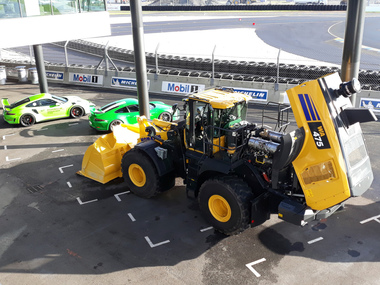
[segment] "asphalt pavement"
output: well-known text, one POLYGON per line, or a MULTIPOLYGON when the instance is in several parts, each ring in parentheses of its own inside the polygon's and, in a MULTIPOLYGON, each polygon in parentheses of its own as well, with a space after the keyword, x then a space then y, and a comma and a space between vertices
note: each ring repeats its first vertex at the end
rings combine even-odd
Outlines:
MULTIPOLYGON (((201 217, 197 202, 186 197, 185 190, 181 180, 177 180, 174 188, 153 199, 143 199, 130 194, 121 178, 104 185, 75 174, 80 168, 84 152, 101 134, 89 127, 87 117, 51 121, 24 128, 6 124, 0 117, 0 285, 13 284, 170 284, 274 284, 377 284, 380 277, 380 158, 378 150, 379 132, 379 122, 373 122, 362 125, 373 168, 375 178, 371 188, 364 196, 348 200, 344 209, 325 220, 298 227, 279 220, 274 216, 264 224, 235 236, 227 237, 214 231, 201 217)), ((61 96, 77 95, 100 105, 129 96, 137 96, 134 92, 49 84, 50 93, 61 96)), ((0 98, 8 97, 10 103, 40 91, 37 85, 8 82, 0 87, 0 98)), ((182 97, 172 96, 155 96, 151 94, 151 99, 164 101, 169 104, 181 101, 182 97)), ((261 114, 255 106, 250 106, 248 117, 250 121, 259 120, 261 114)))

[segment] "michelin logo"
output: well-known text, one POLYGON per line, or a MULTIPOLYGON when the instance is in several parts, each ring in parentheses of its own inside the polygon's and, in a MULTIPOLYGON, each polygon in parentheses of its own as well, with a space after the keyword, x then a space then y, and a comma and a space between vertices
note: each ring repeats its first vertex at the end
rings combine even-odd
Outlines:
POLYGON ((176 93, 184 94, 195 93, 202 91, 204 91, 205 87, 205 85, 193 84, 180 83, 176 82, 171 82, 163 81, 162 84, 162 91, 176 93))
POLYGON ((367 108, 367 109, 371 109, 375 112, 380 112, 380 99, 361 98, 360 101, 360 107, 367 108))
MULTIPOLYGON (((112 77, 112 80, 111 85, 114 87, 121 87, 132 88, 136 89, 137 87, 137 83, 136 79, 132 78, 126 78, 112 77)), ((149 89, 150 83, 149 79, 147 82, 148 89, 149 89)))
POLYGON ((69 81, 71 82, 75 82, 89 84, 103 84, 103 76, 101 75, 82 74, 74 73, 69 73, 69 81))
POLYGON ((64 78, 64 74, 63 72, 47 71, 46 72, 46 77, 49 79, 56 80, 60 80, 61 82, 64 78))
POLYGON ((226 88, 231 88, 236 92, 244 94, 250 96, 252 100, 261 101, 267 101, 268 99, 268 90, 254 89, 241 89, 233 87, 223 87, 226 88))

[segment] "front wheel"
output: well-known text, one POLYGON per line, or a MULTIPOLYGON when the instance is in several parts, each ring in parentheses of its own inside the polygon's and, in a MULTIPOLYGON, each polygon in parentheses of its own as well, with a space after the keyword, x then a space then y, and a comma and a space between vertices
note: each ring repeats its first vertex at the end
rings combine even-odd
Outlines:
POLYGON ((162 189, 159 177, 155 166, 149 157, 144 153, 136 149, 132 149, 125 153, 122 160, 122 166, 123 176, 126 183, 128 187, 132 192, 138 196, 145 198, 150 198, 158 194, 162 189))
POLYGON ((34 124, 36 121, 34 116, 30 114, 23 114, 20 118, 20 124, 25 127, 34 125, 34 124))
POLYGON ((241 179, 235 176, 231 177, 219 177, 210 179, 203 183, 198 196, 198 200, 201 212, 207 222, 217 230, 227 235, 231 235, 239 233, 249 226, 250 218, 250 207, 253 196, 251 188, 241 179))
POLYGON ((79 106, 75 106, 71 109, 70 113, 71 117, 75 118, 79 118, 83 116, 85 113, 83 108, 79 106))
POLYGON ((163 120, 164 121, 171 122, 172 120, 172 115, 168 112, 164 112, 159 115, 159 119, 163 120))

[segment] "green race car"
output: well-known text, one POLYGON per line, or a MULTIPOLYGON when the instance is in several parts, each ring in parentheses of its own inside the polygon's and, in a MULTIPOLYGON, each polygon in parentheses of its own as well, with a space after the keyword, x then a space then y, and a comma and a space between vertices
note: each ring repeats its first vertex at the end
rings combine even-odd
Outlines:
POLYGON ((3 116, 5 121, 10 124, 20 124, 23 126, 30 126, 37 122, 62 118, 69 117, 78 118, 90 112, 90 109, 95 107, 94 104, 77 96, 71 96, 61 97, 45 93, 34 95, 23 99, 12 104, 8 103, 8 98, 2 98, 3 112, 3 116))
MULTIPOLYGON (((129 124, 137 124, 137 116, 139 116, 139 107, 138 100, 133 98, 127 98, 110 103, 98 109, 93 108, 89 117, 89 122, 90 126, 100 131, 111 131, 114 126, 122 123, 129 124)), ((154 101, 149 103, 150 109, 150 119, 154 119, 157 118, 166 121, 171 121, 177 119, 178 113, 177 115, 178 110, 173 113, 173 107, 162 102, 154 101)))

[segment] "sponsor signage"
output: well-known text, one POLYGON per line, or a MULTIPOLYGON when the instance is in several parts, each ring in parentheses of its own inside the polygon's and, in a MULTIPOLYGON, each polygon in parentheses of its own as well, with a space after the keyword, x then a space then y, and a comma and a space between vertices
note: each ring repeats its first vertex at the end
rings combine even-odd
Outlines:
POLYGON ((380 112, 380 99, 368 98, 361 98, 360 101, 360 107, 367 108, 367 109, 371 109, 375 112, 380 112))
POLYGON ((202 91, 204 91, 205 87, 205 85, 195 84, 191 84, 175 82, 171 82, 163 81, 162 84, 162 91, 176 93, 182 94, 195 93, 202 91))
MULTIPOLYGON (((137 83, 136 79, 132 78, 128 78, 112 77, 111 86, 116 87, 123 87, 136 89, 137 87, 137 83)), ((149 90, 150 85, 150 81, 148 79, 147 84, 149 90)))
POLYGON ((226 88, 232 88, 235 92, 242 93, 251 97, 252 100, 261 101, 267 101, 268 99, 268 90, 256 89, 245 89, 233 87, 223 87, 226 88))
POLYGON ((87 84, 95 84, 102 85, 103 83, 103 75, 93 75, 89 74, 73 73, 69 73, 69 81, 72 82, 87 84))
POLYGON ((64 73, 62 72, 50 71, 46 71, 46 75, 47 79, 54 80, 56 80, 63 81, 64 77, 64 73))

